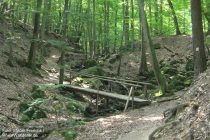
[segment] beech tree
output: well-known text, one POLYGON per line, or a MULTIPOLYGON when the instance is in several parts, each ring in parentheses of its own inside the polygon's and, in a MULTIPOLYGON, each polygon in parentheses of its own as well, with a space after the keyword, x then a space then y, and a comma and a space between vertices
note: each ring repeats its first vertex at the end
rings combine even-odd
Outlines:
POLYGON ((206 58, 204 44, 204 39, 203 28, 202 24, 201 1, 199 0, 191 0, 191 8, 192 26, 192 39, 193 47, 194 65, 194 74, 196 78, 198 75, 206 70, 206 58))

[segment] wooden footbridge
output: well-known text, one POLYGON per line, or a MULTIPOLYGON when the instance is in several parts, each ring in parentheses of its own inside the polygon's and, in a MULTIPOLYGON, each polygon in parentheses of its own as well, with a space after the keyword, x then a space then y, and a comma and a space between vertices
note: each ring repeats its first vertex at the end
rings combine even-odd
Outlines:
POLYGON ((143 88, 143 90, 146 98, 147 96, 147 86, 153 86, 152 84, 144 82, 133 81, 131 80, 119 79, 108 77, 99 76, 95 75, 84 74, 80 74, 80 76, 86 77, 99 79, 105 81, 107 81, 111 83, 117 83, 126 86, 126 87, 129 86, 130 88, 128 95, 123 95, 115 93, 103 91, 87 88, 77 87, 79 86, 68 85, 64 85, 64 88, 66 88, 69 90, 78 91, 83 93, 92 94, 96 95, 97 96, 96 101, 96 106, 98 110, 98 102, 99 96, 102 97, 110 98, 122 101, 126 101, 126 102, 125 106, 124 111, 126 111, 128 106, 129 102, 132 102, 132 108, 134 104, 143 105, 149 105, 151 102, 149 100, 141 99, 137 97, 134 97, 134 96, 133 92, 135 87, 139 87, 143 88))

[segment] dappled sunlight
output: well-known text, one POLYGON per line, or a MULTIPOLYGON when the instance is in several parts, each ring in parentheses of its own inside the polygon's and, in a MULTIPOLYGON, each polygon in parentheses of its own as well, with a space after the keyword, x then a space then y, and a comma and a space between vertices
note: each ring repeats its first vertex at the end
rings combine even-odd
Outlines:
POLYGON ((129 119, 131 118, 127 116, 122 114, 123 115, 110 116, 112 117, 106 118, 101 118, 96 121, 97 122, 99 122, 102 127, 108 127, 114 124, 115 123, 123 123, 123 122, 127 123, 128 121, 125 120, 129 119))
POLYGON ((52 55, 51 57, 57 59, 61 56, 56 55, 52 55))
POLYGON ((164 117, 162 116, 146 116, 142 118, 137 119, 140 121, 149 121, 153 122, 162 120, 164 117))
POLYGON ((131 67, 138 68, 139 64, 134 62, 130 62, 129 64, 131 67))

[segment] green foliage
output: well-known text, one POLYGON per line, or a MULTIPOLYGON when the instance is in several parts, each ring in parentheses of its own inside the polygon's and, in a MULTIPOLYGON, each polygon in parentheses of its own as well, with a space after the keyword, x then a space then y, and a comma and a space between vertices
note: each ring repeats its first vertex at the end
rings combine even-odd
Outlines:
POLYGON ((74 140, 78 134, 76 131, 70 130, 66 130, 68 131, 63 132, 63 137, 64 135, 65 140, 74 140))
POLYGON ((44 98, 45 96, 45 87, 44 87, 37 85, 33 85, 31 93, 31 96, 35 99, 40 98, 44 98))
POLYGON ((97 65, 97 61, 93 59, 88 59, 90 60, 86 60, 84 64, 85 68, 93 67, 97 65))
POLYGON ((103 83, 99 80, 95 78, 87 78, 86 81, 90 86, 90 88, 97 89, 99 89, 102 85, 103 87, 103 83))
POLYGON ((63 50, 67 49, 67 43, 63 41, 57 40, 47 40, 47 43, 51 45, 49 46, 52 46, 59 50, 63 50))
POLYGON ((187 58, 187 62, 185 68, 186 71, 193 71, 194 69, 193 59, 191 58, 189 58, 188 60, 187 58))
POLYGON ((153 45, 155 49, 160 49, 161 47, 162 46, 158 43, 153 45))
POLYGON ((87 86, 94 89, 99 89, 103 84, 99 79, 93 78, 88 78, 76 77, 72 82, 73 85, 80 86, 86 85, 87 86))
POLYGON ((66 107, 70 113, 83 113, 84 112, 84 108, 81 104, 81 103, 75 100, 69 99, 68 104, 67 102, 66 107))
POLYGON ((20 113, 21 113, 20 118, 21 121, 27 122, 31 120, 43 118, 46 118, 47 116, 45 112, 39 107, 42 103, 44 103, 45 100, 44 99, 40 99, 40 98, 33 101, 29 102, 23 102, 19 105, 20 113))
MULTIPOLYGON (((187 71, 190 69, 191 69, 192 64, 191 62, 193 61, 188 61, 188 63, 186 65, 184 64, 183 63, 181 59, 176 59, 178 60, 172 60, 164 62, 161 63, 161 71, 164 75, 168 83, 168 91, 172 93, 183 89, 186 87, 190 86, 192 82, 193 76, 193 72, 187 71), (181 67, 181 65, 183 65, 185 66, 185 69, 181 70, 183 71, 176 69, 181 67)), ((191 60, 190 58, 189 60, 191 60)))
POLYGON ((29 116, 25 114, 21 114, 20 117, 20 121, 25 122, 29 122, 31 120, 29 116))
POLYGON ((103 68, 99 66, 96 66, 92 67, 82 70, 81 73, 89 74, 101 76, 105 76, 106 74, 106 72, 102 69, 103 68))
POLYGON ((84 125, 86 123, 84 121, 72 120, 67 120, 66 122, 65 120, 65 125, 71 126, 84 125))

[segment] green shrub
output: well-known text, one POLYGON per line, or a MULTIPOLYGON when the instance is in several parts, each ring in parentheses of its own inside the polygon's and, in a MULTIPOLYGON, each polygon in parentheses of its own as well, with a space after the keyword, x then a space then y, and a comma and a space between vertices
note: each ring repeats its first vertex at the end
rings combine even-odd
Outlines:
POLYGON ((69 111, 71 113, 80 113, 84 112, 84 108, 79 102, 72 100, 71 100, 67 103, 66 107, 69 111))
POLYGON ((74 140, 78 134, 76 131, 68 130, 64 132, 63 131, 63 135, 65 139, 66 140, 74 140))

